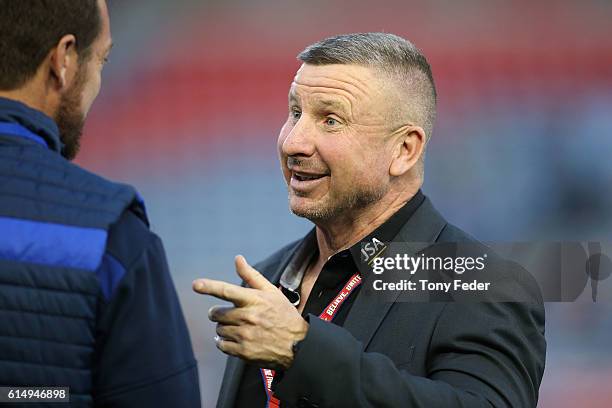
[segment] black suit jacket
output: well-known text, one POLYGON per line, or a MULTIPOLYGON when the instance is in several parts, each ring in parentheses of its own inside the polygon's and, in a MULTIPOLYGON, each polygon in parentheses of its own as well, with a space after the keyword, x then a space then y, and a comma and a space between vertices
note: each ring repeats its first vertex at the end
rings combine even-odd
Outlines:
MULTIPOLYGON (((537 284, 517 264, 504 274, 512 278, 512 291, 533 302, 402 302, 399 292, 394 302, 381 302, 370 292, 361 290, 342 327, 325 322, 313 316, 309 318, 310 327, 307 336, 301 343, 292 365, 275 385, 275 395, 282 401, 281 406, 318 407, 535 407, 545 364, 544 309, 537 284)), ((393 241, 412 242, 411 251, 416 254, 430 245, 447 242, 475 242, 472 237, 446 222, 426 198, 393 241)), ((227 364, 217 405, 218 408, 233 408, 245 362, 230 356, 227 364)), ((276 284, 300 241, 287 246, 255 267, 271 281, 276 284)), ((370 285, 373 274, 364 276, 364 287, 370 285)))

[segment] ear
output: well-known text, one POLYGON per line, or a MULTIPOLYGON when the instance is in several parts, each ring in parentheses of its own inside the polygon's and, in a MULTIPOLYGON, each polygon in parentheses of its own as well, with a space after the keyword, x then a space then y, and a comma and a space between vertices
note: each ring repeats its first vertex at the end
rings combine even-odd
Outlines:
POLYGON ((76 38, 72 34, 63 36, 57 44, 51 51, 49 55, 49 60, 50 76, 54 86, 59 91, 63 91, 69 88, 78 70, 78 55, 76 47, 76 38))
POLYGON ((395 144, 392 161, 389 170, 389 174, 396 177, 405 174, 413 168, 423 154, 426 138, 424 130, 418 126, 407 125, 398 130, 399 134, 395 144))

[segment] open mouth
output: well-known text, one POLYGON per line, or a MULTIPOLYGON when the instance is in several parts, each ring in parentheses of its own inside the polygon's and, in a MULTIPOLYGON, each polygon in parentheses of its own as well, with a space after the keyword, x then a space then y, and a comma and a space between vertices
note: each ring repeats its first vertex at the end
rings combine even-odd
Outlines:
POLYGON ((293 171, 292 170, 290 184, 291 188, 295 191, 299 191, 304 192, 309 191, 315 188, 320 185, 326 177, 329 177, 329 174, 316 174, 293 171))
POLYGON ((310 181, 319 179, 326 176, 325 174, 309 174, 303 173, 293 172, 293 178, 294 178, 299 181, 310 181))

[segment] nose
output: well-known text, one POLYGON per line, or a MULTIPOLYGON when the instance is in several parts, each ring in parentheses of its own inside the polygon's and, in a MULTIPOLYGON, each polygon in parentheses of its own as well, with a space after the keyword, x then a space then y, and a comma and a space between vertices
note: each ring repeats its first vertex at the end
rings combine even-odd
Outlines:
POLYGON ((309 157, 314 155, 316 149, 315 146, 314 134, 315 130, 308 122, 307 118, 303 116, 290 128, 286 127, 283 131, 288 132, 283 140, 281 148, 283 154, 287 156, 304 156, 309 157))

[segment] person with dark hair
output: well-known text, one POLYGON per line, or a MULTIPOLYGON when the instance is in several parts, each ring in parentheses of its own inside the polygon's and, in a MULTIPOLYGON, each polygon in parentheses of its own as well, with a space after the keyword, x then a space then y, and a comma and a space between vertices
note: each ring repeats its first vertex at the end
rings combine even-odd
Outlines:
POLYGON ((0 0, 0 387, 69 387, 69 406, 124 407, 200 407, 200 399, 197 367, 186 325, 168 268, 160 239, 150 231, 143 202, 132 187, 111 182, 84 170, 70 162, 77 154, 85 118, 100 89, 102 70, 112 46, 108 9, 104 0, 0 0))
POLYGON ((429 289, 418 292, 392 290, 385 296, 376 290, 379 274, 368 266, 373 262, 393 260, 394 248, 400 247, 406 256, 417 258, 449 248, 472 247, 478 251, 488 251, 486 247, 446 221, 422 192, 425 149, 432 132, 436 111, 436 91, 431 69, 424 55, 410 41, 386 32, 332 36, 308 47, 297 57, 302 63, 289 89, 288 116, 278 138, 280 165, 288 187, 290 211, 313 222, 315 228, 303 238, 290 244, 252 268, 241 255, 236 258, 236 269, 246 288, 210 279, 194 280, 194 291, 234 303, 228 307, 215 306, 208 311, 209 319, 217 324, 215 341, 218 348, 229 356, 217 404, 217 408, 294 407, 536 407, 545 361, 544 310, 537 282, 523 269, 492 254, 486 259, 495 289, 478 299, 458 292, 449 297, 429 289))

